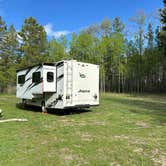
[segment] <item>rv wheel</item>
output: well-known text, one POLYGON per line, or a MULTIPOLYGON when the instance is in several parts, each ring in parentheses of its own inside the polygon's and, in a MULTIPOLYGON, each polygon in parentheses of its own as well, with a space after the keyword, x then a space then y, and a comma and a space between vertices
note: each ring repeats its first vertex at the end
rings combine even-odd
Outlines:
POLYGON ((42 102, 42 113, 47 113, 47 108, 46 110, 45 104, 46 103, 42 102))

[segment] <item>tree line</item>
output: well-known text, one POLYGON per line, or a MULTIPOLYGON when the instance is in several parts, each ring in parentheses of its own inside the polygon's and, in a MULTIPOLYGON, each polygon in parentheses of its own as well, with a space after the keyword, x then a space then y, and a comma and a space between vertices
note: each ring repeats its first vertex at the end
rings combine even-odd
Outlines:
POLYGON ((166 0, 164 0, 164 8, 160 10, 160 24, 154 29, 152 22, 147 22, 144 12, 138 14, 129 20, 136 26, 137 32, 132 35, 128 35, 127 29, 125 25, 118 16, 111 21, 110 19, 105 19, 99 24, 93 24, 78 33, 73 33, 70 41, 63 35, 57 39, 53 37, 49 40, 43 26, 39 24, 35 18, 31 17, 25 19, 21 29, 18 33, 12 25, 8 27, 2 17, 0 17, 0 93, 5 92, 10 87, 16 86, 16 69, 37 64, 41 62, 55 62, 64 59, 74 59, 85 62, 94 63, 100 65, 100 90, 110 92, 166 92, 166 0))

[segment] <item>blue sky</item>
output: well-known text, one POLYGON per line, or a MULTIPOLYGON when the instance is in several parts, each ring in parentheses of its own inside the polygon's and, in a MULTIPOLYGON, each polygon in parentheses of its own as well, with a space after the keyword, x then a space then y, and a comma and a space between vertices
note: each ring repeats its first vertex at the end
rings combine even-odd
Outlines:
POLYGON ((18 31, 21 27, 24 19, 30 16, 36 17, 37 21, 45 27, 49 35, 53 35, 57 37, 61 34, 69 34, 74 31, 78 31, 87 26, 94 23, 100 23, 104 18, 108 18, 112 19, 117 16, 121 18, 123 22, 127 24, 128 28, 130 28, 129 18, 134 15, 137 11, 141 10, 145 10, 148 17, 153 13, 156 13, 157 9, 162 8, 163 6, 162 0, 0 0, 0 14, 8 25, 13 24, 18 31))

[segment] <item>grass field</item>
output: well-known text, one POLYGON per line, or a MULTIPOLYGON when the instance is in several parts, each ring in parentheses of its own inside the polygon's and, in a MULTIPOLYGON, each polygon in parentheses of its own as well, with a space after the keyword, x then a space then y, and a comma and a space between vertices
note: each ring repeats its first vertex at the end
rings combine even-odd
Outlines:
POLYGON ((39 166, 75 165, 106 166, 108 165, 113 166, 132 166, 136 165, 141 166, 145 165, 149 166, 154 165, 166 165, 166 95, 152 95, 146 94, 142 95, 116 94, 101 94, 101 105, 96 108, 91 108, 85 111, 68 111, 60 113, 51 111, 49 114, 45 115, 41 114, 40 110, 35 108, 25 109, 21 109, 16 106, 17 99, 12 95, 4 95, 0 94, 0 107, 3 111, 4 116, 0 119, 15 118, 27 118, 29 122, 16 122, 0 123, 0 165, 5 166, 39 166))

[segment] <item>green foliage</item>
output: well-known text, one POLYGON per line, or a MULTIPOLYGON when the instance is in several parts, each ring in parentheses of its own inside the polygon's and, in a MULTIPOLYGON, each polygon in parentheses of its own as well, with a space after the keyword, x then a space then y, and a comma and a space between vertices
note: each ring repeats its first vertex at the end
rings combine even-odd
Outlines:
POLYGON ((109 37, 110 36, 112 32, 112 28, 111 23, 109 19, 106 19, 102 21, 100 27, 101 31, 101 35, 107 37, 109 37))
POLYGON ((154 46, 154 34, 153 30, 152 25, 150 22, 148 25, 148 32, 145 37, 146 37, 146 38, 148 41, 148 49, 152 49, 154 46))
POLYGON ((67 42, 65 38, 64 37, 62 38, 58 41, 53 37, 48 43, 49 59, 50 62, 56 62, 67 58, 66 50, 67 46, 67 42))
POLYGON ((163 52, 166 57, 166 1, 164 0, 163 0, 164 4, 164 9, 160 11, 161 19, 162 27, 162 31, 160 33, 160 38, 163 49, 163 52))
POLYGON ((21 45, 20 50, 22 54, 22 58, 23 58, 22 62, 24 66, 29 66, 38 63, 43 62, 47 60, 46 51, 47 42, 46 41, 46 33, 43 27, 44 26, 39 25, 35 19, 31 17, 26 19, 25 19, 24 23, 20 32, 19 33, 20 38, 21 36, 22 41, 21 45))
POLYGON ((7 88, 7 85, 15 85, 15 79, 16 81, 15 72, 17 65, 18 47, 17 35, 13 25, 10 26, 8 30, 6 27, 5 22, 2 21, 2 18, 0 18, 0 30, 1 34, 0 47, 0 91, 4 92, 2 91, 7 88))
POLYGON ((92 35, 84 31, 82 31, 79 35, 73 34, 71 43, 70 52, 70 56, 75 59, 80 61, 91 62, 94 60, 95 62, 95 57, 96 57, 94 50, 95 50, 94 39, 92 35))
POLYGON ((164 9, 160 10, 161 22, 162 26, 163 27, 159 29, 161 29, 159 32, 158 38, 159 36, 160 51, 162 56, 162 60, 163 74, 163 80, 162 89, 165 89, 166 85, 166 0, 163 0, 164 5, 164 9))
POLYGON ((0 92, 2 92, 6 82, 5 73, 5 66, 4 68, 3 64, 5 57, 4 53, 5 49, 4 51, 5 47, 5 43, 6 35, 7 31, 5 22, 2 20, 2 17, 0 17, 0 92))
POLYGON ((122 33, 125 27, 125 26, 121 21, 119 17, 115 17, 115 19, 113 21, 113 28, 114 32, 118 33, 122 33))

